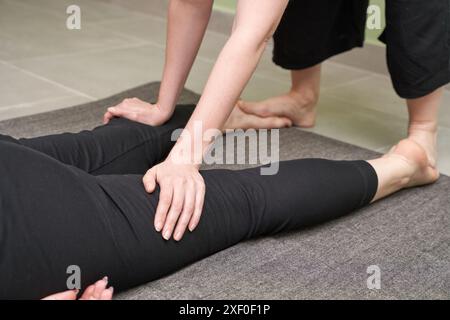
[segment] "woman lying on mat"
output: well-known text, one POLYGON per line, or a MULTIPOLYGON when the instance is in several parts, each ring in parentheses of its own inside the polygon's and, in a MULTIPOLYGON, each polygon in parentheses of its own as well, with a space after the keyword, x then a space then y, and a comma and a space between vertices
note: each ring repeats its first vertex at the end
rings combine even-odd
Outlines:
MULTIPOLYGON (((111 299, 112 289, 107 289, 107 280, 100 280, 93 286, 87 287, 107 274, 110 284, 119 291, 149 282, 247 239, 303 228, 343 216, 401 189, 430 183, 438 179, 438 172, 427 165, 426 152, 412 140, 403 140, 387 154, 377 159, 366 161, 334 161, 322 159, 305 159, 280 162, 278 174, 261 176, 259 168, 240 170, 205 170, 200 173, 205 182, 207 189, 201 220, 199 215, 187 220, 185 216, 178 220, 176 215, 162 215, 161 224, 171 220, 179 225, 175 231, 180 239, 187 225, 196 226, 196 232, 186 232, 182 241, 164 240, 157 231, 149 227, 155 218, 158 202, 166 201, 158 188, 149 196, 142 184, 142 173, 166 158, 172 147, 171 135, 174 130, 184 127, 191 115, 193 106, 178 107, 169 122, 159 127, 153 127, 124 119, 111 119, 110 124, 76 134, 63 134, 27 139, 17 139, 7 136, 0 136, 0 299, 39 299, 61 291, 48 299, 75 299, 76 291, 66 292, 67 268, 75 265, 81 269, 81 288, 86 289, 82 299, 111 299)), ((187 184, 186 192, 193 192, 192 187, 187 184)), ((189 208, 195 206, 192 202, 185 205, 189 208)))

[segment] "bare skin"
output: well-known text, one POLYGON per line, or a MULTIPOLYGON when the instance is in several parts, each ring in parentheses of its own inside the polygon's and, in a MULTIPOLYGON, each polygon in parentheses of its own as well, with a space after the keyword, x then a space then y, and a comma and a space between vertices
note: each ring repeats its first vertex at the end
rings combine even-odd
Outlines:
POLYGON ((409 116, 408 137, 410 138, 422 146, 426 151, 430 167, 435 168, 437 163, 437 140, 438 118, 438 113, 442 98, 444 89, 440 88, 429 94, 421 98, 407 100, 409 116))
POLYGON ((289 127, 293 125, 292 121, 286 117, 280 117, 274 116, 264 117, 252 114, 248 114, 239 107, 235 107, 233 110, 224 126, 224 129, 271 129, 289 127))
POLYGON ((412 139, 403 139, 386 154, 380 158, 368 161, 374 168, 377 173, 379 183, 377 192, 372 202, 376 201, 385 197, 402 189, 430 184, 438 180, 439 176, 438 170, 429 165, 428 157, 424 148, 412 139))
POLYGON ((316 114, 316 107, 320 92, 321 64, 309 68, 301 70, 295 70, 291 71, 291 76, 292 84, 291 89, 287 93, 258 102, 254 102, 238 101, 237 106, 247 113, 256 115, 262 117, 285 117, 290 119, 295 126, 309 128, 315 126, 316 114))

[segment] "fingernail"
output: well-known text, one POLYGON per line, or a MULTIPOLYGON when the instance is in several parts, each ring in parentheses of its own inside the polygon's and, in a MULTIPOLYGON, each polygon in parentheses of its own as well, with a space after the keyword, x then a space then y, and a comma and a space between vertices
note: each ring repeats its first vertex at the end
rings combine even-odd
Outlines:
POLYGON ((169 240, 170 236, 170 231, 166 230, 163 235, 163 237, 165 240, 169 240))
POLYGON ((72 290, 77 296, 79 294, 80 290, 78 289, 74 289, 72 290))
POLYGON ((107 283, 108 283, 108 278, 106 275, 102 280, 107 283))
POLYGON ((110 287, 106 290, 109 290, 111 293, 112 295, 114 292, 114 287, 110 286, 112 287, 110 287))
POLYGON ((181 232, 177 232, 174 236, 174 239, 177 241, 181 240, 182 235, 181 232))
POLYGON ((162 223, 161 222, 157 222, 155 225, 155 228, 157 232, 160 232, 162 228, 162 223))

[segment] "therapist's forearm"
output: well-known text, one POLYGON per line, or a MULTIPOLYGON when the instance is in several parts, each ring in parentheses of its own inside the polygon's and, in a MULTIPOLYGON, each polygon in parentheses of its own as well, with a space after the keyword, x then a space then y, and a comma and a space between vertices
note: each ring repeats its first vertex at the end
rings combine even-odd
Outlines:
POLYGON ((201 124, 203 133, 211 128, 221 130, 229 116, 235 104, 252 75, 263 53, 267 43, 277 26, 285 7, 286 1, 274 0, 263 0, 258 2, 257 8, 254 2, 240 0, 243 6, 249 5, 243 8, 240 18, 236 24, 233 33, 223 49, 211 73, 201 98, 194 112, 185 129, 194 139, 181 139, 175 146, 176 154, 190 154, 195 163, 199 164, 210 142, 202 137, 203 142, 195 141, 194 127, 197 124, 201 124), (201 143, 202 149, 197 147, 201 143))
POLYGON ((265 45, 262 41, 259 45, 250 44, 244 37, 237 36, 232 36, 224 48, 212 72, 205 88, 202 96, 193 114, 186 126, 185 131, 189 131, 191 139, 184 140, 180 140, 176 147, 186 151, 178 150, 177 153, 190 154, 190 159, 193 159, 196 164, 200 164, 203 156, 211 142, 203 134, 201 142, 195 140, 194 126, 201 124, 202 133, 210 129, 221 129, 228 118, 243 89, 253 73, 264 50, 265 45), (196 146, 202 145, 201 149, 196 146), (193 143, 197 143, 195 148, 193 143))
POLYGON ((201 44, 211 13, 213 0, 170 0, 169 7, 168 19, 166 53, 165 62, 161 86, 159 91, 158 104, 160 108, 169 113, 173 112, 177 100, 183 88, 193 64, 201 44))

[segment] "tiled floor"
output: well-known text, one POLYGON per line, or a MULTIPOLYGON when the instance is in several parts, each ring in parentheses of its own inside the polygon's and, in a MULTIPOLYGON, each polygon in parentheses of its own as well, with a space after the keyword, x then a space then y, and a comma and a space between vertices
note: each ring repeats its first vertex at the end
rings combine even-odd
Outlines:
MULTIPOLYGON (((131 11, 115 5, 96 0, 77 0, 82 10, 82 30, 72 32, 66 28, 66 8, 73 0, 0 0, 0 120, 62 108, 101 98, 128 88, 152 81, 160 80, 164 58, 165 22, 161 17, 136 11, 131 11)), ((333 62, 327 62, 324 69, 318 124, 312 131, 374 150, 383 151, 403 137, 406 129, 406 111, 403 101, 396 96, 387 77, 333 62)), ((261 99, 281 93, 289 88, 289 74, 273 65, 267 50, 257 71, 243 95, 243 99, 261 99)), ((208 32, 197 61, 186 86, 190 89, 201 92, 214 61, 226 39, 222 33, 208 32)), ((450 175, 450 92, 446 92, 441 114, 439 148, 441 171, 450 175)))

